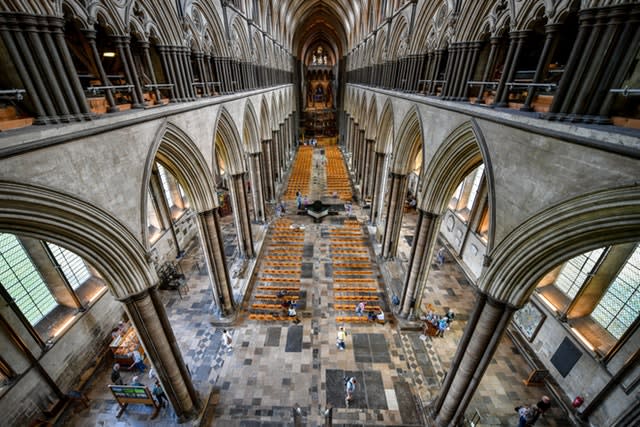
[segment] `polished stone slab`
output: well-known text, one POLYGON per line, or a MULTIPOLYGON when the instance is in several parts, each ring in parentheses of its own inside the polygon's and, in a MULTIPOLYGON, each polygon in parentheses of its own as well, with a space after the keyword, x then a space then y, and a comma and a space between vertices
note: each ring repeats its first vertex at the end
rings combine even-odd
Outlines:
POLYGON ((267 329, 265 342, 264 345, 266 347, 278 347, 280 344, 280 340, 282 328, 280 327, 268 327, 267 329))
POLYGON ((313 263, 311 262, 303 262, 301 266, 301 275, 300 277, 304 279, 307 278, 313 278, 313 263))
POLYGON ((394 389, 399 409, 399 412, 402 418, 404 424, 416 423, 412 425, 420 425, 418 422, 419 417, 415 402, 414 396, 408 383, 401 379, 394 381, 394 389))
POLYGON ((285 352, 302 352, 303 329, 303 325, 295 325, 289 327, 287 333, 287 338, 285 348, 285 352))

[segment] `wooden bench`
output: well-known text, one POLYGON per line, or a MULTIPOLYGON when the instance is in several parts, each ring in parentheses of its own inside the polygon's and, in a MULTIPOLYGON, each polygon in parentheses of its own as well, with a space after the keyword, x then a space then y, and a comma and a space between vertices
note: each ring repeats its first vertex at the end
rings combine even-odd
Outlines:
MULTIPOLYGON (((336 318, 336 322, 339 323, 369 323, 368 318, 365 314, 361 316, 337 316, 336 318)), ((376 323, 383 324, 385 323, 383 322, 385 321, 376 319, 376 323)))
POLYGON ((335 299, 339 301, 376 301, 379 299, 377 295, 363 295, 355 294, 353 295, 337 295, 336 294, 335 299))
POLYGON ((301 290, 299 286, 288 286, 280 285, 282 286, 272 285, 261 285, 256 288, 259 290, 270 290, 277 291, 281 290, 292 291, 297 291, 301 290))
POLYGON ((336 292, 369 292, 373 293, 374 292, 378 292, 378 288, 376 287, 353 286, 346 286, 344 287, 338 287, 334 288, 335 293, 336 292))

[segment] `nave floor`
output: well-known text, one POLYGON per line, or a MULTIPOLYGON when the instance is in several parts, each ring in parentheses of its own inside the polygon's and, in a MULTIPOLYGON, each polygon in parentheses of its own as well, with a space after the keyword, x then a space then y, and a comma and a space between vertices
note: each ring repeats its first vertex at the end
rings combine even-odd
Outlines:
MULTIPOLYGON (((422 426, 422 406, 436 396, 474 303, 472 288, 455 262, 448 262, 442 267, 433 265, 423 300, 443 312, 450 307, 456 312, 456 319, 443 338, 424 337, 417 331, 400 330, 388 307, 393 284, 387 289, 369 241, 369 229, 366 225, 368 211, 354 204, 353 215, 348 219, 344 212, 315 224, 309 216, 296 215, 294 202, 289 201, 283 222, 304 226, 300 268, 296 272, 304 296, 297 309, 301 322, 248 319, 252 304, 261 292, 258 278, 251 283, 233 286, 243 301, 237 321, 227 327, 233 335, 233 349, 227 352, 221 345, 222 326, 213 324, 214 317, 211 313, 211 290, 206 272, 197 266, 197 244, 182 262, 191 291, 183 298, 173 291, 161 291, 170 320, 195 386, 206 405, 201 418, 185 425, 247 426, 294 426, 294 419, 304 426, 323 426, 326 407, 332 407, 333 426, 422 426), (368 258, 367 278, 374 278, 376 303, 386 309, 386 324, 336 322, 337 316, 356 315, 338 308, 340 292, 335 258, 351 250, 335 247, 335 233, 352 230, 357 219, 367 250, 356 255, 368 258), (352 405, 344 407, 344 375, 356 377, 358 384, 352 405), (336 330, 343 324, 347 330, 346 350, 336 348, 336 330)), ((512 426, 518 424, 514 406, 524 403, 535 403, 545 391, 540 388, 527 388, 522 383, 529 370, 506 336, 467 411, 471 415, 477 409, 481 416, 480 425, 512 426)), ((132 405, 119 420, 114 419, 118 407, 106 387, 109 381, 110 365, 105 363, 85 390, 92 401, 90 409, 67 412, 57 425, 78 426, 175 426, 175 417, 171 409, 163 409, 156 420, 148 421, 149 409, 132 405)), ((266 257, 282 244, 274 238, 273 221, 269 233, 255 243, 263 249, 256 265, 256 277, 282 277, 277 274, 269 275, 266 257)), ((571 423, 556 405, 539 421, 536 426, 565 426, 571 423)), ((408 258, 410 238, 402 238, 396 274, 401 275, 403 254, 408 258)), ((402 236, 411 237, 416 219, 406 215, 402 236)), ((221 222, 225 236, 232 235, 233 225, 226 216, 221 222)), ((315 182, 312 192, 320 195, 321 182, 315 182)), ((125 371, 124 378, 127 382, 134 375, 125 371)), ((359 278, 364 276, 346 274, 347 278, 359 278)), ((151 383, 146 375, 142 382, 151 383)))

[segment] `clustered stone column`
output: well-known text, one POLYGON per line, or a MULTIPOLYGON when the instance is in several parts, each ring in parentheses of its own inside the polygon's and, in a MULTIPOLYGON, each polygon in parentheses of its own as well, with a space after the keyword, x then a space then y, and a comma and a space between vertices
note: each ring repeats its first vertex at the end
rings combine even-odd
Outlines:
POLYGON ((178 343, 173 332, 163 304, 155 287, 134 295, 129 296, 121 300, 124 304, 127 312, 134 326, 147 355, 150 359, 163 386, 164 391, 172 405, 177 416, 182 421, 192 418, 196 415, 199 405, 199 399, 191 381, 190 375, 183 360, 178 343))
MULTIPOLYGON (((273 177, 278 183, 281 182, 282 177, 281 174, 281 162, 280 155, 281 157, 280 148, 280 136, 278 130, 272 130, 272 140, 271 149, 272 159, 273 177)), ((274 196, 275 199, 275 193, 274 196)))
POLYGON ((62 18, 29 15, 3 12, 0 16, 0 35, 26 90, 26 98, 33 106, 35 113, 34 124, 43 124, 85 120, 92 116, 90 111, 62 33, 63 22, 62 18))
POLYGON ((395 257, 397 251, 398 241, 402 224, 402 219, 404 204, 404 198, 406 194, 408 181, 407 175, 402 174, 392 173, 389 188, 385 227, 382 245, 382 257, 387 259, 395 257))
POLYGON ((218 305, 221 317, 227 317, 233 315, 235 311, 235 303, 233 299, 233 292, 226 264, 226 260, 218 216, 218 207, 210 210, 198 213, 199 228, 200 227, 203 240, 203 248, 211 280, 213 285, 214 303, 218 305))
POLYGON ((517 65, 523 48, 530 31, 519 31, 510 33, 510 42, 505 64, 504 71, 502 75, 496 91, 496 107, 506 107, 508 104, 509 89, 507 84, 512 82, 514 78, 517 65))
POLYGON ((512 317, 515 308, 504 303, 493 299, 488 295, 479 292, 477 301, 457 350, 456 354, 441 389, 433 409, 437 415, 435 422, 438 427, 455 426, 462 421, 465 411, 487 368, 512 317))
POLYGON ((440 225, 440 219, 438 215, 418 209, 418 220, 416 225, 409 263, 403 289, 400 308, 400 316, 406 318, 410 315, 412 309, 417 310, 421 305, 423 291, 430 268, 433 248, 437 239, 440 225))
MULTIPOLYGON (((492 76, 495 65, 497 53, 501 38, 494 36, 490 38, 490 50, 488 59, 483 73, 482 82, 486 82, 492 76)), ((476 103, 480 104, 484 103, 484 98, 485 84, 483 83, 480 86, 477 97, 476 103)))
POLYGON ((383 186, 385 170, 386 154, 381 152, 375 152, 375 160, 372 181, 373 182, 370 221, 372 225, 376 225, 379 223, 382 206, 382 202, 384 201, 384 196, 382 186, 383 186))
POLYGON ((361 193, 363 199, 368 199, 371 195, 371 185, 372 187, 371 179, 373 176, 372 170, 374 166, 374 156, 375 140, 371 139, 365 139, 365 146, 364 167, 362 183, 362 189, 361 193))
MULTIPOLYGON (((562 28, 560 24, 547 24, 545 27, 545 40, 541 55, 540 55, 533 79, 533 84, 539 84, 548 70, 550 60, 554 52, 558 42, 557 35, 558 31, 562 28)), ((521 109, 523 111, 533 111, 531 105, 538 88, 535 86, 529 86, 527 97, 521 109)))
POLYGON ((260 222, 265 222, 266 220, 264 196, 265 191, 264 188, 264 182, 262 168, 262 152, 249 153, 250 181, 253 184, 251 188, 251 192, 254 205, 254 220, 260 222))
POLYGON ((628 47, 640 44, 640 5, 634 3, 596 9, 586 9, 579 12, 580 25, 575 43, 561 80, 548 117, 554 119, 601 123, 610 123, 609 114, 615 95, 608 92, 608 88, 621 86, 636 55, 636 50, 628 47))
POLYGON ((190 48, 181 46, 159 45, 157 47, 160 54, 162 64, 168 80, 173 86, 173 96, 172 100, 177 101, 190 101, 195 100, 195 92, 192 84, 193 80, 193 75, 190 57, 190 48))
POLYGON ((236 221, 236 231, 242 256, 249 258, 255 257, 255 253, 253 244, 250 219, 246 191, 246 173, 240 173, 231 176, 230 189, 231 187, 231 195, 233 199, 233 210, 236 221))
POLYGON ((272 160, 271 145, 271 139, 263 140, 261 143, 262 147, 262 153, 263 153, 261 166, 264 178, 265 192, 266 197, 270 200, 273 200, 275 197, 275 180, 273 176, 272 160))

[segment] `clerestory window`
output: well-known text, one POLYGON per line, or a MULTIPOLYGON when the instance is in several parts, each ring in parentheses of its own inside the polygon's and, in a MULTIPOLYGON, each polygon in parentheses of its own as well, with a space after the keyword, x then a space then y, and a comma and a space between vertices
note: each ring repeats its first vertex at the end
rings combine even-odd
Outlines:
POLYGON ((35 325, 54 309, 58 304, 36 267, 16 236, 0 232, 0 283, 9 294, 31 325, 35 325))

